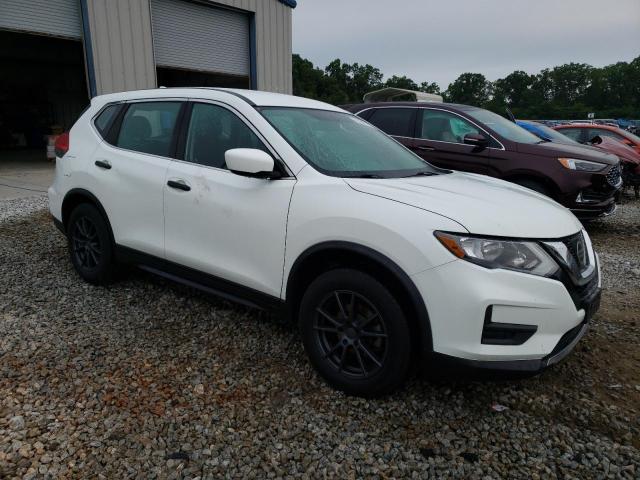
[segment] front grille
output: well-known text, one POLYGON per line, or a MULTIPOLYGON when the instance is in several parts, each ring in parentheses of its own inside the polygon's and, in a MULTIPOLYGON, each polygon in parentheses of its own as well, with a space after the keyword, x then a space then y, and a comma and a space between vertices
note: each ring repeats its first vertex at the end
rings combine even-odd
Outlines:
POLYGON ((615 164, 609 171, 606 175, 607 181, 611 186, 616 186, 620 183, 621 179, 621 172, 619 164, 615 164))

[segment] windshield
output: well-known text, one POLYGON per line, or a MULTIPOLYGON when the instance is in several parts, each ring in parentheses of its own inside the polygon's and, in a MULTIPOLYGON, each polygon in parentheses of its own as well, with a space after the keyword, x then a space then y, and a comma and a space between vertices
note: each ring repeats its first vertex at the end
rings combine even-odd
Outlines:
POLYGON ((442 172, 423 160, 367 122, 353 115, 339 112, 300 108, 272 107, 262 107, 260 112, 302 157, 316 169, 328 175, 343 177, 365 177, 380 178, 403 177, 421 174, 433 174, 442 172))
POLYGON ((471 109, 464 112, 478 121, 483 123, 489 128, 506 139, 514 142, 532 144, 540 143, 540 139, 535 135, 503 117, 490 111, 481 109, 471 109))

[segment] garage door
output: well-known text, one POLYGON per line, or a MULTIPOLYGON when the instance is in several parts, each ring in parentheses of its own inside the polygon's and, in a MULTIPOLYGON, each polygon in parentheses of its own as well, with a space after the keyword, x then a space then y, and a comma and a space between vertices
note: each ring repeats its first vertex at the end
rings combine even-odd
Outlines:
POLYGON ((246 76, 250 74, 249 47, 249 17, 243 13, 180 0, 151 0, 154 49, 156 64, 160 66, 246 76))
POLYGON ((80 8, 80 2, 76 0, 0 0, 0 29, 6 29, 36 33, 40 33, 75 39, 80 39, 82 35, 82 26, 80 8))

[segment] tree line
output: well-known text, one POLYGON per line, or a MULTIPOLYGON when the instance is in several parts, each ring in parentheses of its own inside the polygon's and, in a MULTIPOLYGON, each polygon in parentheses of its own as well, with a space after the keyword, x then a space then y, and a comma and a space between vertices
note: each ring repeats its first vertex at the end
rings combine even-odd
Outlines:
POLYGON ((323 69, 315 67, 310 61, 294 53, 293 58, 293 94, 328 102, 336 105, 361 102, 363 95, 369 91, 385 87, 395 87, 443 95, 445 101, 479 106, 503 115, 508 107, 517 118, 544 119, 585 119, 588 113, 594 112, 597 118, 625 118, 640 119, 640 56, 629 62, 620 62, 600 68, 581 63, 571 63, 543 70, 537 74, 529 74, 523 71, 515 71, 505 77, 492 82, 480 73, 463 73, 443 91, 434 82, 423 82, 419 84, 406 76, 392 76, 385 80, 381 71, 372 65, 348 64, 336 59, 323 69))

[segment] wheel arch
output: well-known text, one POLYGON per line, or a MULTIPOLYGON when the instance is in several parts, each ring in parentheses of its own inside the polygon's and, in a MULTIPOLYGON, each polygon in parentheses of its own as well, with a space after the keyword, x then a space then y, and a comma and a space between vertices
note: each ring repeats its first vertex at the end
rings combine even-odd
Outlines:
POLYGON ((553 198, 556 199, 560 197, 560 189, 556 183, 550 178, 535 171, 525 170, 519 170, 503 177, 503 180, 515 183, 519 180, 530 180, 539 183, 549 190, 553 194, 553 198))
POLYGON ((62 218, 61 220, 65 233, 67 230, 67 225, 72 212, 78 205, 85 203, 95 206, 107 224, 112 244, 115 244, 112 228, 107 214, 103 206, 96 196, 86 189, 76 188, 69 191, 65 196, 62 203, 61 214, 62 218))
POLYGON ((413 281, 395 262, 383 254, 371 248, 355 243, 343 241, 330 241, 314 245, 300 254, 293 264, 287 277, 285 297, 288 317, 292 322, 296 321, 301 299, 308 285, 320 274, 336 268, 353 268, 368 273, 385 285, 398 300, 406 316, 416 342, 416 351, 425 354, 433 351, 432 333, 426 305, 413 281))

